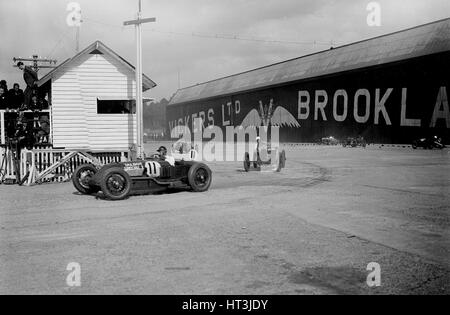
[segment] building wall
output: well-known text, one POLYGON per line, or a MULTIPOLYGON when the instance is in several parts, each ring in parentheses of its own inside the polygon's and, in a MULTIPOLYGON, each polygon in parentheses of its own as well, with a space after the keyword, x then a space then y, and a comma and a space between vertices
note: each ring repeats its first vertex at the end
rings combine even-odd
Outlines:
POLYGON ((323 137, 332 135, 338 138, 361 135, 372 143, 410 143, 413 139, 433 134, 441 135, 446 143, 450 142, 450 114, 448 110, 448 96, 450 92, 450 77, 447 69, 450 69, 450 52, 447 52, 398 62, 297 82, 229 95, 186 103, 168 105, 167 118, 170 129, 177 125, 188 125, 192 130, 192 122, 195 117, 204 117, 205 126, 214 125, 222 127, 240 125, 252 109, 258 109, 260 100, 266 106, 273 100, 274 107, 283 106, 301 126, 300 128, 283 127, 280 131, 281 142, 314 142, 323 137))
POLYGON ((128 150, 136 140, 136 115, 126 114, 97 114, 97 99, 134 99, 135 74, 121 63, 107 54, 91 55, 82 56, 75 64, 70 64, 70 68, 62 66, 52 83, 53 121, 53 143, 55 147, 109 151, 128 150))
POLYGON ((76 71, 68 71, 56 80, 52 86, 52 117, 53 145, 57 148, 71 148, 88 149, 89 147, 86 113, 81 92, 80 78, 76 71))

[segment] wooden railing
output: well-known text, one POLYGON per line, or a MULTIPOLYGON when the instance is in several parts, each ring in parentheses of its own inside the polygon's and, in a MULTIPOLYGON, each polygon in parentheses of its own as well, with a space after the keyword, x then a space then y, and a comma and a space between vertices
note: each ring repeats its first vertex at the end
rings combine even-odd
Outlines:
POLYGON ((51 148, 35 148, 31 150, 23 149, 21 150, 19 158, 15 167, 13 155, 9 148, 4 146, 0 148, 0 180, 15 180, 16 183, 22 181, 26 184, 31 185, 36 183, 49 182, 62 182, 70 180, 75 169, 82 164, 91 162, 85 156, 92 156, 97 161, 95 162, 103 165, 116 162, 120 162, 129 160, 130 152, 91 152, 85 155, 83 151, 71 150, 59 150, 51 148), (33 178, 38 178, 38 180, 33 180, 33 178))

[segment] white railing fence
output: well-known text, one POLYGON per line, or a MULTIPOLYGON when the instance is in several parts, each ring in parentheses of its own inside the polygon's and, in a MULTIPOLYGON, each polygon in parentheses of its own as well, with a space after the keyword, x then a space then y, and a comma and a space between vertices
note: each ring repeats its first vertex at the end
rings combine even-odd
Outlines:
POLYGON ((50 148, 34 148, 30 150, 24 149, 21 150, 17 165, 17 173, 15 169, 13 155, 8 148, 2 147, 0 150, 0 181, 16 179, 16 184, 19 180, 30 185, 35 183, 50 182, 62 182, 70 180, 75 169, 82 164, 91 162, 89 157, 95 158, 95 163, 103 165, 118 162, 128 161, 130 156, 129 152, 94 152, 86 153, 82 151, 70 150, 58 150, 50 148), (37 178, 36 182, 31 178, 37 178))

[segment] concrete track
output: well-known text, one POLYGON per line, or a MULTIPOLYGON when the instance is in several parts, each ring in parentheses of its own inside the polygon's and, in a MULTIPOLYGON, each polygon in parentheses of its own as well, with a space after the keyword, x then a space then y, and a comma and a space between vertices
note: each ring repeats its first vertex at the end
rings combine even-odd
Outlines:
MULTIPOLYGON (((76 193, 71 183, 42 185, 34 187, 0 186, 0 293, 40 293, 85 294, 89 293, 188 294, 440 294, 450 294, 450 155, 448 150, 434 151, 391 148, 345 149, 341 147, 305 147, 287 146, 287 167, 282 173, 260 172, 243 173, 241 163, 211 163, 214 179, 211 190, 206 193, 176 192, 147 196, 135 196, 120 202, 105 201, 100 196, 83 196, 76 193), (81 264, 82 287, 69 288, 66 283, 66 267, 71 261, 81 264), (368 288, 366 267, 371 261, 381 265, 382 287, 368 288)), ((152 152, 154 144, 147 149, 152 152)))

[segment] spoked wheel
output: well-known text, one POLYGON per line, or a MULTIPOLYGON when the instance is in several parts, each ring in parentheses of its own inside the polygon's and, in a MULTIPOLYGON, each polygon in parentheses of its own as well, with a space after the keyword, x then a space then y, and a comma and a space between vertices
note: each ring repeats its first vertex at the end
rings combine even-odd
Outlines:
POLYGON ((78 167, 75 171, 72 178, 72 183, 73 181, 74 186, 80 193, 85 194, 91 194, 96 193, 100 190, 96 187, 89 186, 89 182, 92 177, 96 174, 98 170, 92 165, 90 164, 86 164, 78 167))
POLYGON ((109 169, 105 171, 101 178, 100 183, 101 189, 106 198, 113 200, 121 200, 126 198, 129 196, 131 189, 131 179, 128 173, 126 173, 123 169, 114 167, 109 169))
POLYGON ((245 153, 244 162, 243 161, 244 169, 247 172, 249 172, 251 165, 250 159, 249 157, 249 153, 247 153, 249 152, 245 153))
POLYGON ((188 178, 189 184, 194 192, 203 192, 208 190, 211 184, 212 180, 212 173, 208 166, 202 163, 198 163, 193 165, 190 169, 188 173, 188 178))

